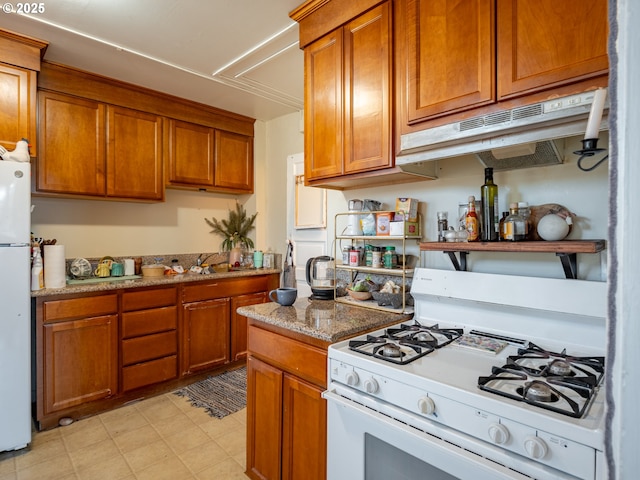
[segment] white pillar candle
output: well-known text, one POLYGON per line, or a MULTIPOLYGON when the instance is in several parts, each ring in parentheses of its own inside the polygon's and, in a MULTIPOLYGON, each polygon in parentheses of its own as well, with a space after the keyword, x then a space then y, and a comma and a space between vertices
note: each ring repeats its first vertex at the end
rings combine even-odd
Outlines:
POLYGON ((599 131, 607 92, 606 89, 599 89, 595 91, 592 105, 586 129, 585 139, 595 139, 599 138, 599 131))

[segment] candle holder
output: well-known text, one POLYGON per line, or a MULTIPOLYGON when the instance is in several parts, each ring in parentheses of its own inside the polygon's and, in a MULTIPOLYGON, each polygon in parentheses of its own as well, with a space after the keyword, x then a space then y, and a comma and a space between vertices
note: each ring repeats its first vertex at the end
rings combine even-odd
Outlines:
POLYGON ((592 171, 608 158, 608 155, 605 156, 598 161, 590 167, 583 167, 582 162, 585 158, 592 157, 596 154, 607 150, 602 148, 597 148, 598 138, 593 138, 589 139, 582 139, 583 149, 572 152, 576 155, 580 155, 577 164, 580 169, 584 171, 592 171))

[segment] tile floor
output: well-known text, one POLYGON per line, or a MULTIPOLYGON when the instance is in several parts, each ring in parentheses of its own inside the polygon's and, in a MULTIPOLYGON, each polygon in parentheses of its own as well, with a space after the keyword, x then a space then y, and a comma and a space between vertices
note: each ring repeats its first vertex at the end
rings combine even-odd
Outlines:
POLYGON ((187 399, 168 393, 48 431, 35 433, 29 450, 0 453, 0 480, 177 480, 188 479, 245 480, 246 408, 222 419, 211 417, 202 409, 191 406, 187 399))

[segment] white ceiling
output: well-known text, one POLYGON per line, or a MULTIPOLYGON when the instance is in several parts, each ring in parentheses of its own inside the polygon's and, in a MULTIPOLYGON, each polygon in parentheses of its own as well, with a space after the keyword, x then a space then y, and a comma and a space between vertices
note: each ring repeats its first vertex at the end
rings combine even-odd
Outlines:
POLYGON ((287 16, 303 0, 48 0, 41 3, 45 12, 28 15, 0 13, 0 27, 49 42, 45 59, 192 100, 265 121, 303 109, 303 54, 298 45, 298 25, 287 16))

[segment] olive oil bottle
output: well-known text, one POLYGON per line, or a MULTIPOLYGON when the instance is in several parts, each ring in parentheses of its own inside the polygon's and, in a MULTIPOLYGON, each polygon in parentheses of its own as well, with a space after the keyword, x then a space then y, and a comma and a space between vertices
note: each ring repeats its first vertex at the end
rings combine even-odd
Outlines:
POLYGON ((493 180, 493 168, 489 167, 485 169, 485 181, 481 188, 481 204, 482 212, 481 219, 482 223, 480 229, 482 241, 498 241, 500 236, 499 231, 500 214, 498 200, 498 187, 493 180))

